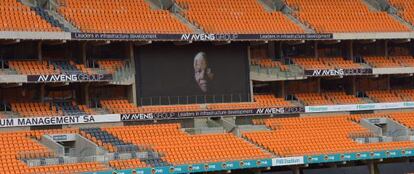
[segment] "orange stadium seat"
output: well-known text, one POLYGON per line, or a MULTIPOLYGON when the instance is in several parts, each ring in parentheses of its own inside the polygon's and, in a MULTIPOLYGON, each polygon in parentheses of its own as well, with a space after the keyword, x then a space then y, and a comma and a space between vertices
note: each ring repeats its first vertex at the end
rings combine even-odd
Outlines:
POLYGON ((324 92, 323 94, 330 100, 337 104, 357 104, 366 103, 363 100, 352 95, 348 95, 344 92, 324 92))
POLYGON ((2 0, 0 3, 0 31, 32 31, 41 32, 39 31, 48 32, 57 32, 62 31, 58 28, 53 26, 45 20, 44 20, 33 11, 29 7, 24 5, 18 1, 14 0, 2 0))
POLYGON ((336 0, 294 0, 286 0, 287 4, 291 7, 296 10, 296 16, 304 23, 308 24, 318 32, 324 33, 335 32, 404 32, 411 31, 407 27, 400 23, 385 12, 379 11, 372 11, 364 4, 363 0, 354 0, 350 1, 336 0))
POLYGON ((220 33, 224 34, 237 33, 299 33, 304 33, 303 29, 296 25, 280 12, 266 12, 264 8, 260 5, 258 1, 252 0, 224 1, 220 0, 177 0, 177 3, 184 9, 184 14, 189 20, 191 22, 197 25, 207 33, 220 33))
POLYGON ((188 27, 181 23, 178 19, 174 17, 166 10, 152 10, 149 4, 143 0, 123 0, 121 1, 105 0, 98 1, 94 0, 60 0, 61 7, 60 5, 59 11, 67 20, 72 22, 79 27, 81 31, 86 32, 120 33, 190 33, 192 32, 188 27))

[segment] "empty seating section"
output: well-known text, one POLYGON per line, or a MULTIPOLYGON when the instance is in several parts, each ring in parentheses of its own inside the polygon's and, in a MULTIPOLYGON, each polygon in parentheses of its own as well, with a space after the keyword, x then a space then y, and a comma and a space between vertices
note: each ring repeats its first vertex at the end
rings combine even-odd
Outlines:
POLYGON ((350 120, 350 116, 344 115, 346 116, 331 116, 311 117, 289 118, 268 119, 264 121, 266 125, 272 129, 272 131, 266 131, 244 132, 243 136, 255 143, 263 147, 279 156, 292 156, 315 155, 320 155, 344 153, 374 151, 408 148, 414 148, 414 143, 411 141, 385 142, 361 144, 355 141, 349 135, 356 135, 359 137, 369 137, 374 135, 365 128, 350 120))
POLYGON ((204 109, 215 110, 221 110, 244 109, 248 109, 268 107, 293 107, 294 105, 288 101, 283 98, 278 98, 271 94, 267 95, 255 95, 255 102, 233 103, 219 103, 207 104, 205 109, 199 104, 175 105, 146 106, 138 107, 130 103, 126 100, 119 99, 111 100, 101 100, 102 107, 108 110, 113 113, 149 113, 172 112, 199 111, 204 109))
POLYGON ((2 0, 0 3, 0 31, 21 31, 52 32, 56 32, 61 31, 60 29, 51 25, 51 24, 44 20, 33 11, 29 7, 24 5, 16 0, 2 0))
POLYGON ((311 0, 313 1, 305 0, 286 0, 287 4, 291 7, 296 10, 297 17, 304 23, 308 24, 318 32, 324 33, 337 32, 405 32, 410 30, 385 12, 379 11, 371 11, 365 3, 361 0, 344 1, 342 0, 311 0))
POLYGON ((293 58, 293 62, 301 67, 306 70, 323 69, 331 69, 331 66, 324 64, 324 62, 318 59, 314 58, 293 58))
POLYGON ((131 126, 125 127, 104 128, 102 129, 118 137, 126 142, 130 142, 137 145, 147 145, 152 147, 156 151, 164 155, 162 159, 171 164, 177 165, 182 164, 188 164, 214 162, 233 160, 258 159, 270 157, 270 155, 262 151, 257 147, 231 134, 226 133, 214 134, 190 135, 180 130, 180 124, 161 124, 159 125, 131 126))
POLYGON ((24 102, 20 103, 10 103, 12 111, 19 113, 22 117, 32 117, 51 116, 58 116, 64 114, 60 111, 57 111, 57 108, 50 103, 30 102, 24 102))
POLYGON ((385 90, 373 90, 371 91, 367 91, 365 92, 367 96, 373 100, 373 101, 378 102, 399 102, 404 101, 403 98, 402 98, 393 91, 385 90))
POLYGON ((65 115, 70 115, 68 116, 75 115, 86 115, 87 113, 80 109, 80 107, 75 103, 77 102, 63 101, 55 101, 54 103, 55 107, 65 115))
POLYGON ((323 57, 325 58, 320 58, 325 64, 331 66, 329 67, 333 67, 337 69, 355 69, 362 68, 362 66, 360 64, 356 63, 351 60, 346 60, 341 57, 323 57))
POLYGON ((174 17, 166 10, 152 10, 149 5, 143 0, 123 0, 121 1, 105 0, 98 1, 94 0, 64 0, 64 4, 60 6, 59 11, 67 20, 72 22, 75 25, 79 27, 81 31, 86 32, 120 33, 191 33, 191 30, 174 17))
POLYGON ((323 94, 327 97, 326 98, 332 101, 337 104, 357 104, 366 103, 360 98, 356 97, 353 95, 349 95, 344 92, 326 92, 323 94))
POLYGON ((207 33, 221 33, 225 34, 236 33, 302 33, 304 32, 300 27, 296 25, 280 12, 266 12, 264 8, 260 5, 258 1, 252 0, 225 1, 219 0, 178 0, 176 1, 184 10, 184 14, 189 21, 197 25, 207 33))
POLYGON ((109 164, 112 168, 119 170, 125 169, 138 168, 142 168, 149 167, 146 164, 138 159, 130 159, 126 160, 118 160, 110 161, 109 164))
POLYGON ((64 74, 83 74, 83 72, 76 67, 76 63, 70 60, 71 61, 63 60, 52 60, 51 63, 54 67, 64 74))
POLYGON ((388 58, 381 56, 366 56, 368 57, 364 57, 365 62, 371 66, 375 68, 388 68, 397 67, 401 67, 401 65, 393 60, 393 59, 388 58))
POLYGON ((310 105, 308 106, 315 105, 331 105, 335 104, 335 103, 328 99, 322 94, 316 93, 297 93, 299 94, 295 94, 296 98, 300 101, 305 105, 310 105))
POLYGON ((402 99, 402 100, 407 101, 414 101, 414 90, 412 89, 398 89, 396 90, 392 90, 396 93, 395 94, 399 95, 402 99))
POLYGON ((294 58, 292 59, 295 64, 297 64, 306 70, 323 69, 355 69, 362 68, 361 64, 356 63, 351 60, 346 60, 341 57, 325 57, 321 58, 294 58))
POLYGON ((22 160, 26 159, 37 158, 43 158, 52 157, 54 154, 50 150, 36 142, 31 139, 31 137, 35 137, 39 139, 41 135, 49 133, 74 133, 79 132, 75 129, 67 129, 65 130, 57 130, 35 131, 24 131, 4 132, 0 133, 0 173, 12 173, 16 174, 39 173, 59 173, 66 174, 83 172, 92 171, 99 171, 108 170, 108 168, 103 164, 95 162, 91 162, 70 164, 64 164, 45 166, 39 166, 31 167, 25 164, 22 160))
POLYGON ((108 109, 110 112, 115 113, 138 113, 140 110, 136 106, 131 103, 128 102, 128 100, 116 99, 114 100, 101 100, 100 103, 102 107, 108 109))
POLYGON ((289 70, 288 66, 283 64, 281 61, 277 61, 269 59, 251 59, 251 64, 253 65, 257 65, 264 68, 277 68, 281 70, 279 71, 287 71, 289 70))
POLYGON ((8 62, 9 66, 9 68, 14 70, 21 74, 34 75, 44 75, 59 74, 59 71, 55 70, 53 66, 54 65, 48 65, 50 64, 46 61, 30 60, 14 60, 8 62))
POLYGON ((402 66, 409 67, 414 67, 414 58, 411 56, 391 56, 390 59, 394 60, 394 61, 402 66))
POLYGON ((97 63, 100 67, 102 69, 106 70, 107 72, 112 74, 116 71, 124 66, 125 62, 126 61, 120 60, 98 60, 97 63))
POLYGON ((413 14, 414 8, 414 3, 413 1, 405 0, 390 0, 387 2, 390 2, 393 6, 397 8, 400 16, 401 16, 407 21, 412 24, 414 24, 414 12, 413 14))

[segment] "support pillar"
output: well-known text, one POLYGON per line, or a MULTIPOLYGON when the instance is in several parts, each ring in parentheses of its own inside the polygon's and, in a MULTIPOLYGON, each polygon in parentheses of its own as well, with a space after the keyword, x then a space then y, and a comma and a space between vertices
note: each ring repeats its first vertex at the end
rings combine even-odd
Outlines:
POLYGON ((87 61, 86 48, 87 42, 83 42, 81 45, 81 52, 82 64, 87 65, 87 61))
POLYGON ((316 41, 314 41, 314 47, 315 51, 314 49, 315 53, 315 58, 319 58, 318 49, 318 42, 316 41))
POLYGON ((384 54, 387 59, 388 57, 388 40, 384 40, 384 48, 385 54, 384 54))
POLYGON ((37 44, 37 52, 38 56, 37 54, 39 60, 43 60, 43 57, 42 54, 43 56, 42 51, 42 41, 39 41, 37 44))
POLYGON ((45 91, 45 84, 41 84, 40 87, 40 101, 43 102, 44 102, 45 94, 46 96, 45 91))
POLYGON ((132 87, 130 88, 131 92, 132 95, 130 100, 136 105, 138 104, 137 101, 137 86, 136 75, 135 58, 135 52, 134 46, 132 42, 130 42, 128 46, 128 59, 132 69, 133 73, 132 79, 133 83, 132 82, 132 87))
POLYGON ((90 106, 90 100, 91 102, 89 95, 89 91, 90 83, 86 83, 84 86, 84 103, 86 106, 90 106))
POLYGON ((300 168, 297 166, 293 166, 292 168, 291 166, 292 172, 294 174, 300 174, 300 168))

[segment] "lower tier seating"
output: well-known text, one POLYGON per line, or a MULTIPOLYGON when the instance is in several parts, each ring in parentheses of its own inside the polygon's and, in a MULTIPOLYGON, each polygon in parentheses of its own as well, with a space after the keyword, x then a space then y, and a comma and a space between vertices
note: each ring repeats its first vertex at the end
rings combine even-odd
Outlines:
POLYGON ((66 133, 75 133, 79 131, 75 129, 66 129, 64 130, 55 130, 25 131, 3 132, 0 133, 0 173, 11 174, 45 173, 51 173, 68 174, 84 172, 91 171, 99 171, 110 170, 104 164, 96 162, 91 162, 68 164, 64 164, 43 166, 39 166, 31 167, 26 164, 21 160, 31 158, 45 158, 51 156, 51 151, 44 146, 32 140, 32 138, 40 139, 40 136, 44 134, 53 133, 65 132, 66 133))
POLYGON ((126 142, 132 143, 136 145, 148 145, 157 152, 164 154, 163 160, 171 164, 177 165, 182 164, 189 164, 235 160, 258 159, 270 157, 271 155, 264 152, 252 144, 248 143, 242 139, 237 137, 232 134, 224 133, 210 134, 194 135, 190 135, 180 130, 181 126, 178 124, 161 124, 159 125, 129 126, 125 127, 103 128, 106 131, 126 142))
POLYGON ((374 151, 407 148, 414 148, 414 142, 410 141, 386 142, 372 143, 362 144, 357 142, 350 138, 350 135, 357 135, 360 137, 367 137, 372 136, 372 133, 367 129, 359 125, 355 122, 351 120, 352 116, 346 115, 342 116, 330 116, 312 117, 290 118, 279 118, 267 119, 263 121, 265 125, 272 129, 272 131, 265 131, 247 132, 243 133, 244 137, 274 153, 279 156, 297 156, 310 155, 331 154, 357 152, 374 151))

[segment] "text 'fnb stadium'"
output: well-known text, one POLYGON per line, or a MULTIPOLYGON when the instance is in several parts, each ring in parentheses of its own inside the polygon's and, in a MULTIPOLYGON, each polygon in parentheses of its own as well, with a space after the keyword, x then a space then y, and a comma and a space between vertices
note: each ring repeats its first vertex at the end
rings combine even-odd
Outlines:
POLYGON ((414 174, 414 43, 414 1, 408 0, 183 0, 1 0, 0 5, 0 173, 11 174, 157 174, 190 173, 340 174, 414 174))

